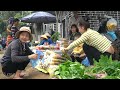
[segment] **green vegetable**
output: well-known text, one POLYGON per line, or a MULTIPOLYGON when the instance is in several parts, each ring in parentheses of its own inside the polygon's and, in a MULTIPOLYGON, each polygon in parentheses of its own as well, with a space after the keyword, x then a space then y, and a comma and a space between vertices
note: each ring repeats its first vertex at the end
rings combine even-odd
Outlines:
POLYGON ((85 72, 89 72, 93 74, 97 74, 101 72, 106 72, 107 73, 107 77, 104 78, 111 78, 109 79, 113 78, 117 78, 115 79, 120 78, 120 62, 116 60, 114 61, 113 62, 112 57, 108 58, 107 56, 101 56, 100 60, 98 61, 100 62, 98 62, 94 60, 94 67, 90 68, 87 68, 85 72))
POLYGON ((84 66, 78 62, 73 62, 68 59, 64 63, 60 64, 58 68, 55 72, 55 76, 56 76, 60 79, 95 79, 99 78, 104 79, 120 79, 120 61, 115 60, 114 62, 111 57, 109 58, 106 56, 104 56, 102 55, 99 61, 100 62, 98 62, 94 60, 94 64, 91 68, 91 65, 90 67, 86 67, 84 66), (97 75, 106 75, 102 77, 97 77, 97 75))
POLYGON ((59 38, 60 33, 59 32, 55 32, 51 37, 52 41, 55 42, 60 39, 59 38))
POLYGON ((72 59, 66 52, 62 52, 62 58, 66 60, 67 61, 68 60, 72 61, 72 59))
POLYGON ((86 74, 86 76, 84 72, 85 70, 85 66, 84 66, 78 62, 65 61, 67 62, 60 64, 58 69, 55 71, 55 75, 59 78, 64 79, 85 79, 88 78, 86 79, 94 78, 90 76, 86 74))

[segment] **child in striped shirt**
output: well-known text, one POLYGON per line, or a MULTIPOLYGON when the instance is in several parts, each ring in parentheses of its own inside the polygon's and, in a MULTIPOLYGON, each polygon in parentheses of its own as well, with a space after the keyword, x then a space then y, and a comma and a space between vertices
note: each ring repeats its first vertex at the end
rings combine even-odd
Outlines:
POLYGON ((113 54, 114 54, 114 49, 112 45, 111 46, 111 41, 109 40, 104 36, 100 34, 96 31, 93 30, 89 28, 90 26, 88 22, 82 19, 81 19, 79 23, 79 32, 82 34, 81 37, 76 40, 72 43, 66 48, 63 50, 68 51, 70 49, 71 49, 81 44, 82 43, 84 43, 83 48, 84 51, 89 60, 91 65, 93 65, 93 58, 98 61, 99 60, 101 55, 105 55, 109 56, 113 54))

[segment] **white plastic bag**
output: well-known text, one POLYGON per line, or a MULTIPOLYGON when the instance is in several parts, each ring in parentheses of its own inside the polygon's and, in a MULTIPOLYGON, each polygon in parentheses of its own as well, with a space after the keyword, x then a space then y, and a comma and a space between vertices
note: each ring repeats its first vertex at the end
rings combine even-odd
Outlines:
POLYGON ((107 23, 107 27, 109 31, 113 31, 116 30, 117 25, 117 21, 113 18, 109 19, 107 23))

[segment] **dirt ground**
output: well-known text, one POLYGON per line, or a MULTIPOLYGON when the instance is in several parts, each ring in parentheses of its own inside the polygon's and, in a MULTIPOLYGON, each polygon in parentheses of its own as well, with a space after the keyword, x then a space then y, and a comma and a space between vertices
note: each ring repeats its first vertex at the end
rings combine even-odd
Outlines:
MULTIPOLYGON (((24 77, 24 79, 50 79, 49 74, 46 74, 41 72, 36 69, 31 67, 31 64, 28 64, 27 68, 26 66, 26 72, 30 74, 29 75, 24 77)), ((12 79, 13 77, 13 75, 9 77, 7 77, 2 73, 1 68, 1 63, 0 65, 0 79, 12 79)), ((0 58, 4 55, 0 53, 0 58)))

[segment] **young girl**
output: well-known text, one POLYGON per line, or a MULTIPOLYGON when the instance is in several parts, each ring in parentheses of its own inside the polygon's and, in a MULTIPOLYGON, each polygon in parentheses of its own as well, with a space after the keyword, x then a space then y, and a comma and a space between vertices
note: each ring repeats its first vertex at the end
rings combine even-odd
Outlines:
POLYGON ((8 44, 12 42, 13 39, 15 39, 15 34, 18 30, 18 28, 17 28, 19 24, 19 19, 15 18, 15 20, 14 18, 10 24, 9 26, 8 24, 7 30, 8 34, 7 39, 7 43, 6 43, 8 47, 8 44))
POLYGON ((99 33, 98 32, 91 29, 90 30, 90 26, 89 23, 84 20, 81 19, 79 22, 79 32, 82 34, 80 38, 79 38, 72 43, 66 48, 63 50, 67 51, 81 44, 82 43, 84 43, 83 48, 83 49, 85 53, 88 58, 88 61, 89 59, 91 65, 93 65, 93 58, 98 61, 99 60, 101 55, 105 55, 109 56, 113 54, 114 54, 114 49, 112 45, 111 46, 111 41, 110 41, 104 36, 99 33))
POLYGON ((17 31, 17 33, 15 35, 17 39, 11 42, 8 46, 8 47, 5 52, 4 56, 2 58, 1 63, 2 67, 2 71, 4 75, 9 76, 15 73, 14 79, 22 79, 23 74, 22 72, 28 64, 31 58, 32 59, 37 59, 37 54, 34 54, 29 48, 26 43, 26 42, 30 40, 31 42, 32 38, 32 35, 30 30, 29 27, 21 27, 19 31, 17 31))

